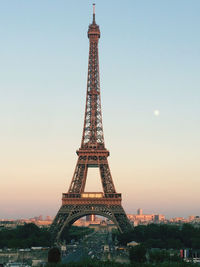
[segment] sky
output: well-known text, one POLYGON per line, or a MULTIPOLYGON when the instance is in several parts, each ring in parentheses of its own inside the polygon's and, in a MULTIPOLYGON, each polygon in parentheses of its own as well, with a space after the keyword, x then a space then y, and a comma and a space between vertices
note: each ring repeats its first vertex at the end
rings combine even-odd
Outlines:
MULTIPOLYGON (((128 0, 124 1, 114 0, 96 0, 96 22, 100 25, 101 35, 99 43, 99 53, 102 107, 105 143, 110 152, 109 162, 114 183, 118 192, 122 194, 122 203, 126 213, 136 213, 137 208, 142 208, 144 213, 159 213, 171 217, 177 216, 200 215, 200 104, 200 36, 199 32, 200 18, 200 0, 128 0)), ((0 180, 0 218, 28 218, 39 214, 55 216, 61 204, 61 194, 68 191, 77 159, 76 150, 80 147, 83 124, 87 78, 88 50, 87 29, 92 20, 92 1, 82 0, 71 1, 67 0, 29 0, 8 1, 4 0, 0 4, 0 180)), ((87 191, 102 191, 98 170, 90 170, 86 186, 87 191)))

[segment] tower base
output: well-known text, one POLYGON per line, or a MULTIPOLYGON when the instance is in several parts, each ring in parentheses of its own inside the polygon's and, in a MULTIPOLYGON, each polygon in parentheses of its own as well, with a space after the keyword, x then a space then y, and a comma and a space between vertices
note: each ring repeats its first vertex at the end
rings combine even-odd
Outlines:
POLYGON ((100 193, 83 193, 83 197, 79 197, 76 193, 73 199, 71 194, 63 194, 63 201, 62 205, 55 218, 50 228, 53 238, 57 244, 61 238, 62 240, 62 233, 64 229, 70 227, 75 221, 84 216, 92 214, 99 215, 107 218, 115 223, 120 232, 123 233, 131 230, 132 227, 121 204, 121 194, 110 194, 115 197, 101 197, 100 193), (97 197, 87 197, 91 195, 93 196, 95 195, 97 197))

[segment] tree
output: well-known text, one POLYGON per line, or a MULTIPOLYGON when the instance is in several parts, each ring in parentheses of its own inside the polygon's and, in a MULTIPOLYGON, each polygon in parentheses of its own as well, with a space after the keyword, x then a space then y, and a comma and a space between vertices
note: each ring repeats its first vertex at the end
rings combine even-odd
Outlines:
POLYGON ((149 261, 154 263, 158 263, 162 262, 169 261, 170 257, 169 253, 163 250, 156 250, 158 251, 153 251, 149 253, 149 261))
POLYGON ((56 263, 60 262, 61 258, 61 254, 59 249, 56 247, 52 248, 51 248, 48 253, 48 262, 51 263, 56 263))
POLYGON ((138 245, 130 249, 129 254, 129 258, 131 262, 145 262, 146 260, 146 248, 142 245, 138 245))

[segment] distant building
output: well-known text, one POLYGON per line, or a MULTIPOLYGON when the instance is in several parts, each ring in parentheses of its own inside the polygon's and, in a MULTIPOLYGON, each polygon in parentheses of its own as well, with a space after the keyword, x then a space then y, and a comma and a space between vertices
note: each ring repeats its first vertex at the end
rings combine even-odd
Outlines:
POLYGON ((165 216, 161 214, 155 214, 154 217, 154 221, 157 222, 165 221, 165 216))
POLYGON ((140 207, 137 211, 137 215, 142 215, 143 211, 140 207))
POLYGON ((169 222, 178 223, 185 223, 189 221, 187 220, 183 217, 176 217, 171 219, 170 218, 169 222))
POLYGON ((102 220, 99 224, 89 224, 88 227, 94 229, 96 231, 105 232, 112 231, 112 229, 117 229, 116 225, 114 223, 102 220))
POLYGON ((89 215, 86 216, 86 221, 94 222, 96 220, 96 216, 93 214, 89 215))
POLYGON ((54 219, 50 216, 46 216, 46 221, 52 221, 54 219))
POLYGON ((143 214, 143 211, 140 207, 137 211, 137 214, 129 214, 127 215, 130 221, 133 222, 134 226, 137 226, 139 224, 143 224, 154 223, 152 222, 157 223, 165 221, 165 216, 161 214, 143 214))

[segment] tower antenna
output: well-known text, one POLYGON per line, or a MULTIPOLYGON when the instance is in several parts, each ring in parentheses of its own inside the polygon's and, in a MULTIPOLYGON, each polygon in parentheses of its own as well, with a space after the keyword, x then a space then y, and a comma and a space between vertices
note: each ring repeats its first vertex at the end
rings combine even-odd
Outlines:
POLYGON ((93 24, 95 24, 95 3, 93 3, 93 24))

